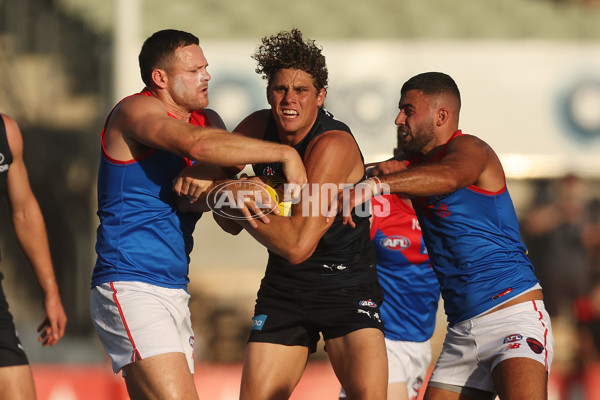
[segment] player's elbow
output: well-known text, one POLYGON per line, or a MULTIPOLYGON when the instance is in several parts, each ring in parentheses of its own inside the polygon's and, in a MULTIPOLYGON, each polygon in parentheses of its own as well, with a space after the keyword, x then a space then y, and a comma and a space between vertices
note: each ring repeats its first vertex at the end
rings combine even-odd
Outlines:
POLYGON ((293 252, 289 252, 286 256, 287 259, 291 264, 296 265, 301 263, 307 260, 310 256, 296 251, 291 251, 293 252))
POLYGON ((188 153, 188 157, 193 160, 202 162, 204 161, 209 162, 213 159, 212 155, 214 151, 210 142, 206 140, 195 140, 193 144, 189 148, 188 153))
POLYGON ((452 193, 464 187, 459 184, 459 182, 455 181, 447 181, 443 184, 438 186, 439 191, 442 193, 452 193))
POLYGON ((453 174, 448 174, 442 177, 444 179, 440 179, 436 186, 440 194, 443 193, 452 193, 466 186, 463 181, 453 174))
POLYGON ((298 243, 297 245, 287 251, 286 258, 290 263, 296 265, 301 263, 305 261, 313 255, 316 246, 309 243, 298 243))
POLYGON ((232 235, 238 235, 243 228, 238 223, 231 219, 217 213, 213 213, 213 218, 219 227, 225 232, 232 235))
POLYGON ((243 228, 239 225, 231 225, 227 226, 222 226, 223 231, 227 233, 235 236, 239 234, 243 228))

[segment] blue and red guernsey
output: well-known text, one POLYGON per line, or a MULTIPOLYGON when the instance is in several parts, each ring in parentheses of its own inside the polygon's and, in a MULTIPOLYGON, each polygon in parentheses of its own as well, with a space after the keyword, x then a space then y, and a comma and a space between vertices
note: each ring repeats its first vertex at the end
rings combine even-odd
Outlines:
MULTIPOLYGON (((454 192, 426 197, 413 197, 413 206, 417 213, 428 250, 431 262, 440 282, 447 317, 450 325, 472 318, 489 310, 532 288, 539 282, 535 275, 533 267, 526 254, 526 249, 521 240, 519 225, 514 206, 506 186, 497 192, 489 192, 472 185, 454 192)), ((443 150, 428 162, 436 162, 445 156, 448 143, 456 137, 462 135, 462 131, 457 131, 448 142, 443 150)), ((421 164, 422 160, 415 158, 409 161, 409 168, 421 164)))
MULTIPOLYGON (((110 158, 104 150, 104 140, 106 123, 102 133, 102 151, 98 179, 98 214, 100 222, 97 232, 97 241, 96 245, 97 259, 92 276, 92 287, 111 281, 139 281, 163 287, 186 289, 188 283, 189 255, 193 246, 192 234, 200 213, 181 213, 177 210, 175 193, 171 189, 173 180, 185 166, 191 165, 191 161, 166 151, 152 149, 136 159, 125 161, 118 161, 110 158)), ((193 112, 190 123, 197 126, 210 126, 204 112, 193 112)), ((151 96, 149 91, 145 90, 135 95, 151 96)))
POLYGON ((431 338, 435 328, 440 291, 436 276, 432 269, 416 215, 412 207, 397 194, 376 196, 372 199, 373 217, 371 227, 371 239, 376 252, 378 279, 385 292, 385 300, 380 308, 386 337, 393 340, 423 342, 431 338))

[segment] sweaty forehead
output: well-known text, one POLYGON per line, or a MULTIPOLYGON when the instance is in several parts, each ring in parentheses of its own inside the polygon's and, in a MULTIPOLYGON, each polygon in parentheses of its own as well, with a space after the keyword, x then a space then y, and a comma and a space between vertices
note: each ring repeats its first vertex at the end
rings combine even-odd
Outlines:
POLYGON ((313 79, 311 75, 304 71, 298 69, 284 68, 286 69, 281 69, 276 73, 272 82, 274 85, 281 86, 281 85, 288 86, 308 86, 313 84, 313 79))
POLYGON ((202 50, 198 45, 187 45, 189 46, 180 47, 176 49, 174 55, 174 61, 188 66, 192 65, 197 66, 208 64, 202 50))

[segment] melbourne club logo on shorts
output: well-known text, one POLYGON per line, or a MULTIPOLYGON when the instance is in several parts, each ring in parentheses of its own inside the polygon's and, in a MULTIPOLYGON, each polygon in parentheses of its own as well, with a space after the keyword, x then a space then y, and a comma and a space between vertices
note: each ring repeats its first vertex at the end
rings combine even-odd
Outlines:
POLYGON ((265 322, 268 316, 266 315, 257 315, 252 318, 252 325, 251 330, 262 330, 265 322))
POLYGON ((544 348, 544 347, 538 340, 534 338, 528 337, 526 341, 532 351, 537 354, 541 354, 543 352, 544 348))

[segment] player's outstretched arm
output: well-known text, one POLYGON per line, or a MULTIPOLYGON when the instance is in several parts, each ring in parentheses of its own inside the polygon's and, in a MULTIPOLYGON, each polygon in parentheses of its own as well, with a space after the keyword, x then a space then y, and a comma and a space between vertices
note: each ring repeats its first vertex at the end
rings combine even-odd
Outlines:
POLYGON ((67 318, 62 305, 51 259, 45 224, 39 205, 30 187, 26 168, 23 158, 23 142, 21 133, 15 121, 8 117, 4 117, 9 145, 14 159, 8 171, 7 185, 10 213, 16 236, 31 266, 38 283, 43 293, 43 301, 46 317, 38 329, 40 342, 44 345, 55 345, 64 335, 67 318))
MULTIPOLYGON (((500 190, 505 186, 505 178, 501 163, 495 153, 485 142, 471 135, 463 135, 452 140, 447 147, 446 154, 442 159, 434 163, 420 165, 387 175, 378 175, 377 187, 385 188, 388 192, 421 197, 450 193, 473 184, 482 189, 493 192, 500 190)), ((372 195, 382 193, 375 190, 370 192, 365 190, 365 196, 354 196, 355 188, 350 195, 352 200, 350 209, 368 200, 372 195)), ((344 222, 352 225, 348 218, 347 210, 344 210, 344 222)), ((373 180, 365 182, 373 185, 373 180)))
MULTIPOLYGON (((164 104, 159 100, 145 96, 133 96, 124 100, 114 111, 106 135, 113 136, 107 140, 106 149, 110 156, 113 146, 123 149, 123 139, 130 147, 138 143, 144 146, 166 150, 190 159, 226 167, 267 162, 282 162, 288 181, 302 185, 306 182, 306 173, 301 159, 296 151, 291 147, 276 143, 268 142, 231 133, 222 129, 210 127, 198 127, 168 116, 164 104)), ((126 156, 123 158, 113 157, 117 159, 130 159, 126 156)))

